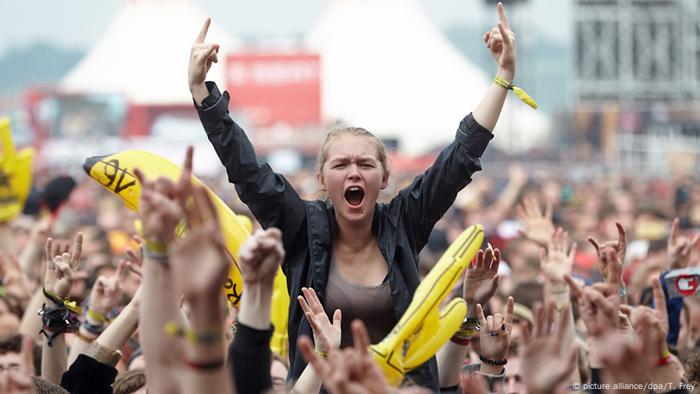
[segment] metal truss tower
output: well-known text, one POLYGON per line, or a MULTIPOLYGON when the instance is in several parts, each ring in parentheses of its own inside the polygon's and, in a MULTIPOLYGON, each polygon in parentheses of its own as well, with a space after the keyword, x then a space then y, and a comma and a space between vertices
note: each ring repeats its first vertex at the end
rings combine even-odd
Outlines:
POLYGON ((580 100, 611 99, 626 100, 665 99, 669 100, 699 97, 700 74, 700 0, 576 0, 575 21, 575 38, 576 91, 580 100))
POLYGON ((592 134, 599 142, 599 149, 607 163, 617 165, 622 170, 635 170, 645 174, 664 174, 673 169, 669 163, 677 163, 682 156, 687 167, 685 172, 700 173, 700 67, 700 0, 575 0, 575 92, 578 103, 577 115, 585 119, 598 118, 598 126, 588 130, 589 141, 592 134))

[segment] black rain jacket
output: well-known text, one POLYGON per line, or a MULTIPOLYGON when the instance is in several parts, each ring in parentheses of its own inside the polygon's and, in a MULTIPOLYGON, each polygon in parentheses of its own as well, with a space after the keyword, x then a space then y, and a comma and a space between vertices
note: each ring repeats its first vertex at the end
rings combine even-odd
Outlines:
MULTIPOLYGON (((291 300, 288 327, 290 364, 289 378, 298 378, 306 365, 295 345, 300 335, 312 336, 312 331, 299 304, 294 302, 302 287, 313 287, 323 304, 328 276, 334 236, 338 227, 331 201, 304 201, 283 176, 274 172, 268 164, 257 159, 253 146, 243 130, 230 116, 228 108, 229 92, 221 94, 214 82, 206 82, 210 95, 203 100, 202 106, 195 105, 208 138, 226 169, 229 181, 234 184, 240 197, 264 228, 275 227, 281 229, 286 256, 283 267, 291 300)), ((398 321, 407 308, 420 281, 417 266, 419 253, 426 243, 434 225, 453 203, 458 192, 470 182, 472 174, 482 169, 479 160, 494 135, 477 123, 470 113, 461 121, 454 140, 439 155, 434 164, 387 204, 376 204, 372 228, 382 254, 389 265, 388 277, 394 308, 394 318, 398 321)), ((412 382, 439 391, 437 364, 434 357, 408 375, 412 382)))

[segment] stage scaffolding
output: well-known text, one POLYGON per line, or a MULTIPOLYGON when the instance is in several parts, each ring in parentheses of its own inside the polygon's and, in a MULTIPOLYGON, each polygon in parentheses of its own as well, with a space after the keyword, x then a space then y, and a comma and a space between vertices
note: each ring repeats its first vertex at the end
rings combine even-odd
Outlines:
POLYGON ((659 175, 670 170, 676 171, 677 162, 682 159, 684 171, 698 174, 700 147, 700 114, 698 110, 700 99, 700 0, 576 0, 574 19, 575 90, 578 104, 578 113, 596 113, 603 119, 596 137, 603 159, 623 170, 634 169, 642 174, 659 175))

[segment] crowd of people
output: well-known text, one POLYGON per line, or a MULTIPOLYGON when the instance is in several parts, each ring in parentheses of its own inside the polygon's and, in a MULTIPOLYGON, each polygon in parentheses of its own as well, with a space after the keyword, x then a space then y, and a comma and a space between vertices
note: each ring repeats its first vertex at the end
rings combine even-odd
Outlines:
MULTIPOLYGON (((220 219, 208 189, 191 181, 193 150, 188 147, 180 179, 149 178, 136 169, 140 191, 138 212, 130 212, 117 198, 88 178, 74 185, 61 176, 47 183, 47 174, 37 174, 36 183, 56 193, 43 193, 39 208, 0 225, 0 392, 5 393, 348 393, 488 393, 635 392, 694 393, 700 380, 700 298, 693 297, 700 288, 700 254, 695 251, 700 237, 700 190, 691 178, 653 180, 611 175, 576 181, 561 174, 532 178, 526 166, 514 164, 501 186, 502 173, 475 176, 512 83, 493 83, 477 108, 460 122, 455 137, 426 172, 408 180, 391 172, 383 144, 362 128, 341 128, 328 133, 313 173, 319 192, 310 190, 308 176, 283 177, 258 158, 246 134, 228 114, 228 95, 204 79, 217 58, 218 44, 206 42, 208 19, 191 49, 189 87, 206 134, 222 162, 239 200, 227 199, 238 212, 250 215, 255 230, 234 257, 244 286, 239 306, 229 305, 222 291, 232 262, 223 242, 220 219), (393 387, 369 347, 389 335, 408 307, 419 284, 462 231, 476 222, 483 225, 485 242, 444 302, 461 297, 468 307, 462 323, 429 361, 406 373, 399 387, 393 387), (280 355, 271 352, 273 287, 280 266, 285 275, 290 298, 287 352, 280 355), (666 279, 685 269, 684 283, 666 279)), ((515 79, 515 36, 499 3, 499 24, 484 35, 484 42, 498 64, 500 82, 515 79)), ((210 179, 211 188, 226 198, 226 186, 210 179)))

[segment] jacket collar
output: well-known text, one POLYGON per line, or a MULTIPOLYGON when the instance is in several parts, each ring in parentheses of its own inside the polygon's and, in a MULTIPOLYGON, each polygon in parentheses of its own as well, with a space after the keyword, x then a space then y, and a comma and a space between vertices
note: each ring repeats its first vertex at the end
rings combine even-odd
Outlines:
MULTIPOLYGON (((309 229, 310 253, 311 261, 309 283, 321 296, 325 295, 325 290, 333 248, 333 240, 338 230, 338 224, 336 220, 334 208, 329 199, 314 205, 314 214, 309 215, 309 229)), ((394 260, 397 242, 398 232, 396 231, 398 218, 390 215, 385 205, 376 204, 373 216, 372 230, 377 239, 381 253, 390 266, 394 260)))

